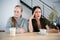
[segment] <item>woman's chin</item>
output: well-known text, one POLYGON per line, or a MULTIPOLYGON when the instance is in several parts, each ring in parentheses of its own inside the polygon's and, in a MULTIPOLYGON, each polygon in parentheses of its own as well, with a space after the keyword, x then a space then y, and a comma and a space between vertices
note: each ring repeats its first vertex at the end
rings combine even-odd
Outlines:
POLYGON ((40 19, 40 17, 37 18, 40 19))

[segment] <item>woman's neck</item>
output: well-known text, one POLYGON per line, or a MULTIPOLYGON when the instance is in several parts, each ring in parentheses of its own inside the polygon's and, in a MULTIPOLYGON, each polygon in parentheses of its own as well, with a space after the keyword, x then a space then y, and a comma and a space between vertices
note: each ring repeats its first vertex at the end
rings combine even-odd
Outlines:
POLYGON ((35 17, 36 21, 40 21, 40 19, 36 18, 35 17))
POLYGON ((22 17, 17 17, 15 18, 20 19, 22 17))
POLYGON ((38 28, 41 29, 41 26, 40 19, 37 19, 36 17, 37 25, 38 23, 38 28))

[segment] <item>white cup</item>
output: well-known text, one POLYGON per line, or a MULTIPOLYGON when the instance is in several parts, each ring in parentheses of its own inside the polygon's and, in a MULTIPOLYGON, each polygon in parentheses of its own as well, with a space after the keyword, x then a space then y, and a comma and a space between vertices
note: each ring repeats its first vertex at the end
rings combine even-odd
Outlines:
POLYGON ((10 28, 10 34, 11 36, 15 36, 16 32, 16 28, 15 27, 11 27, 13 28, 10 28))
POLYGON ((40 29, 40 34, 47 34, 46 29, 40 29))

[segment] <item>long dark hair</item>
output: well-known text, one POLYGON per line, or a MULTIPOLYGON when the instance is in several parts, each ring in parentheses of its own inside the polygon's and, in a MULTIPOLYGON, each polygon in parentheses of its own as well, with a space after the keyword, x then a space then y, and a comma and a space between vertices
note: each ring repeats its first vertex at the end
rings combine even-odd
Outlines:
MULTIPOLYGON (((37 6, 34 6, 32 10, 32 16, 34 12, 37 8, 39 8, 42 12, 41 7, 37 6)), ((35 17, 35 16, 34 15, 34 17, 35 17)))
POLYGON ((37 6, 35 6, 34 8, 33 6, 32 13, 33 14, 36 9, 39 8, 41 11, 41 7, 37 6))

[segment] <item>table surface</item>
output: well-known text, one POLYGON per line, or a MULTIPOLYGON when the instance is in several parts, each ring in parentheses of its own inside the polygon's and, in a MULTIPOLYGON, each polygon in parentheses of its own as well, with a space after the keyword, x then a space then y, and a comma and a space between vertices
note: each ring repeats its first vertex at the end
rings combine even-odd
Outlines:
POLYGON ((0 40, 60 40, 60 33, 50 33, 43 35, 36 32, 30 33, 25 33, 21 34, 17 33, 16 34, 15 36, 10 36, 10 34, 5 32, 0 32, 0 40))

